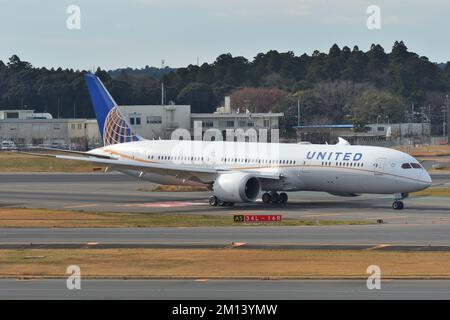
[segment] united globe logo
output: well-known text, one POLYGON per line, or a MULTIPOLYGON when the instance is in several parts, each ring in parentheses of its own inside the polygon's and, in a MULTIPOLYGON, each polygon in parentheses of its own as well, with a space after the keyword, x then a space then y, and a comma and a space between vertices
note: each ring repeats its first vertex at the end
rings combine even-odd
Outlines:
POLYGON ((116 106, 109 111, 104 123, 103 134, 103 141, 105 145, 117 144, 127 142, 138 141, 138 138, 134 131, 130 128, 116 106))

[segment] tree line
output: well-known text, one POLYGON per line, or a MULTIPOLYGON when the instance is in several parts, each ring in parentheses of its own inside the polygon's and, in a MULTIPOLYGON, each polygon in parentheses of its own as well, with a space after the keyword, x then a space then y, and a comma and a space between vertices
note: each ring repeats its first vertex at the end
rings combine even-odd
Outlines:
MULTIPOLYGON (((253 112, 286 112, 282 123, 286 130, 297 123, 297 100, 301 106, 300 124, 353 123, 361 126, 369 122, 431 121, 436 132, 440 130, 446 94, 450 91, 450 63, 440 66, 426 58, 410 51, 402 41, 396 41, 388 54, 381 45, 373 44, 368 51, 362 51, 356 46, 352 47, 333 45, 327 53, 315 50, 311 55, 305 54, 297 56, 292 52, 279 52, 274 50, 256 55, 252 61, 240 56, 234 58, 230 53, 220 55, 214 62, 174 69, 166 69, 159 72, 149 67, 139 70, 127 68, 108 72, 99 68, 96 72, 119 104, 161 104, 161 84, 164 83, 165 102, 173 101, 178 104, 190 104, 193 112, 212 112, 223 103, 224 95, 232 95, 232 107, 253 112)), ((15 55, 6 63, 0 61, 0 108, 28 108, 42 112, 46 111, 62 117, 94 117, 83 77, 84 70, 37 68, 15 55)))

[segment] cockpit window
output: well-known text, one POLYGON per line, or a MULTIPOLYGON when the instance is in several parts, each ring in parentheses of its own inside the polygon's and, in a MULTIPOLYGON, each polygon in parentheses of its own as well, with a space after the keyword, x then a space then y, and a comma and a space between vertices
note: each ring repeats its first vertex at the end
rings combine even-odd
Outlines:
POLYGON ((403 163, 401 167, 403 169, 408 169, 412 168, 410 164, 408 163, 403 163))
POLYGON ((411 163, 411 166, 416 169, 421 169, 422 168, 420 164, 416 163, 411 163))

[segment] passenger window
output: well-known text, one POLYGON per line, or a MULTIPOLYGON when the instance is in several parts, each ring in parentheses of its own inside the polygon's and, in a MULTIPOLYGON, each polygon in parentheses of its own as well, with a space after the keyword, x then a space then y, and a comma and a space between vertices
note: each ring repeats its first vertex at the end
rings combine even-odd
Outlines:
POLYGON ((401 167, 403 169, 411 169, 411 165, 408 163, 403 163, 401 167))

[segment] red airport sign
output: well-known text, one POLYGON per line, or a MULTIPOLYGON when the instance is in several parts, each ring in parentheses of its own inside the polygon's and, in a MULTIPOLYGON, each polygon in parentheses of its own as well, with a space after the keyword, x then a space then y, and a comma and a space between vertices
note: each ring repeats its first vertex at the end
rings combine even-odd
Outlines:
POLYGON ((281 222, 282 220, 282 215, 234 215, 234 222, 256 223, 263 222, 281 222))

